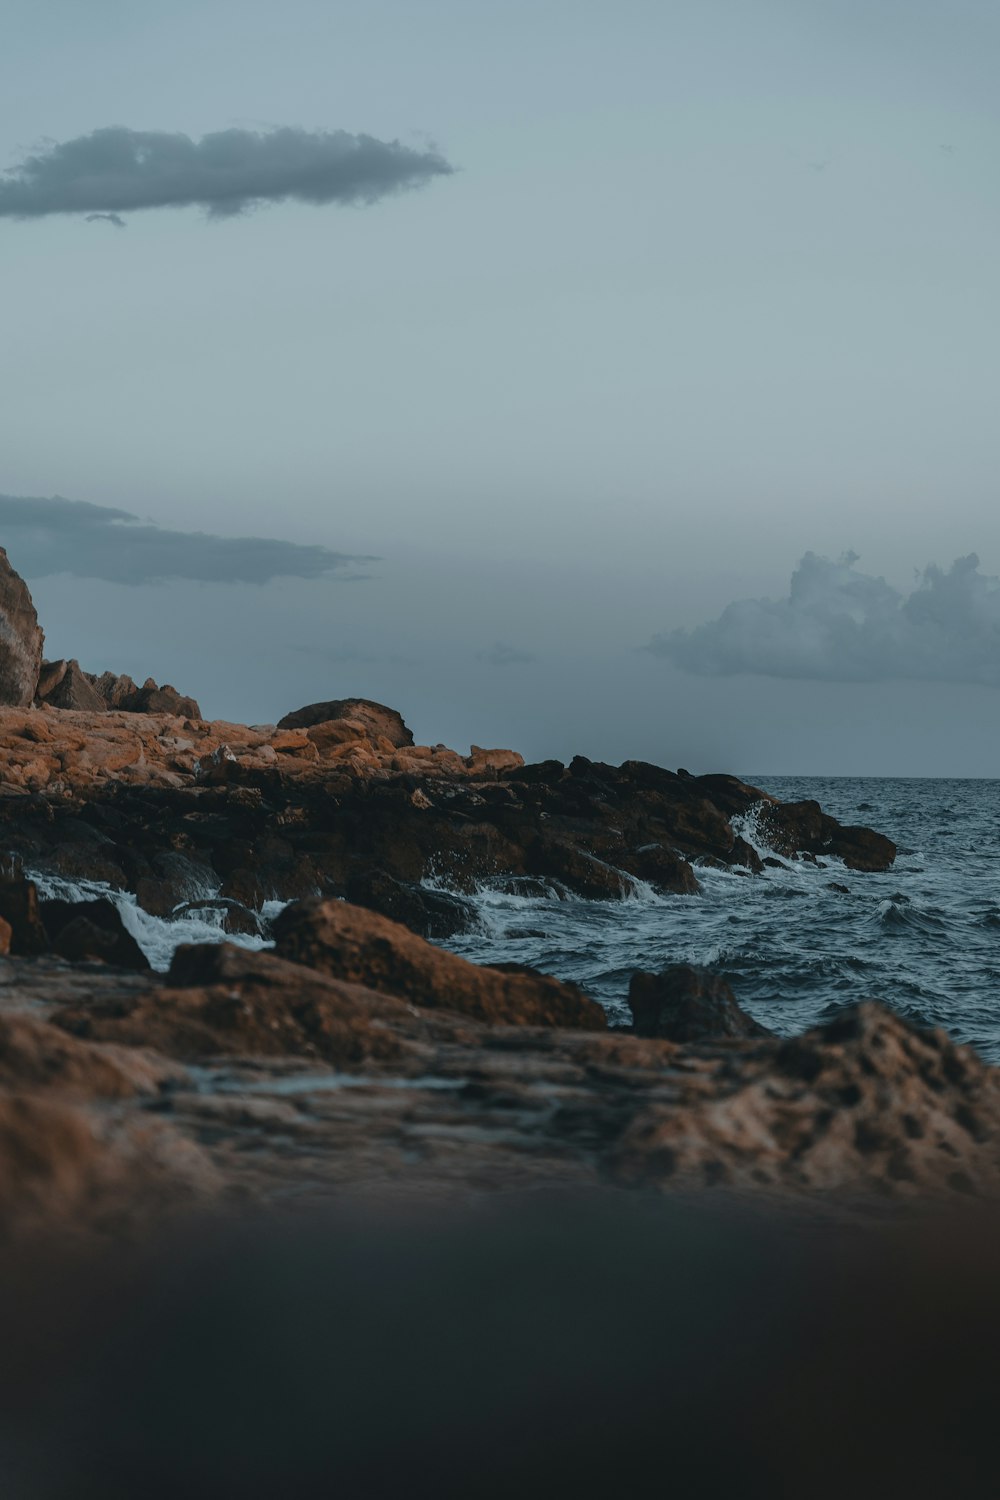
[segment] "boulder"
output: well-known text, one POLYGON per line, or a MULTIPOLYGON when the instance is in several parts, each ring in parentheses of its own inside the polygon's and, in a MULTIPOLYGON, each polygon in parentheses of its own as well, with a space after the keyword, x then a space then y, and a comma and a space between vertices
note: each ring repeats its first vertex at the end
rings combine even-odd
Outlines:
POLYGON ((569 843, 543 836, 534 841, 527 854, 528 873, 557 880, 578 895, 588 899, 619 900, 630 894, 634 888, 630 880, 622 871, 569 843))
POLYGON ((231 944, 183 945, 176 950, 164 988, 64 1008, 53 1017, 56 1025, 81 1038, 152 1048, 168 1056, 188 1060, 227 1055, 319 1058, 337 1068, 350 1068, 374 1060, 388 1061, 404 1057, 410 1046, 391 1026, 404 1027, 410 1018, 410 1009, 398 1000, 378 995, 352 984, 344 984, 267 952, 252 952, 231 944))
POLYGON ((123 968, 149 970, 150 964, 135 939, 125 927, 117 906, 108 899, 99 898, 75 903, 64 899, 51 899, 40 902, 40 915, 53 950, 70 961, 101 961, 123 968))
POLYGON ((730 1037, 760 1037, 772 1034, 741 1010, 727 982, 707 968, 676 964, 657 974, 640 971, 633 975, 630 985, 628 1003, 633 1015, 635 1032, 638 1036, 668 1040, 680 1043, 700 1042, 730 1037))
POLYGON ((636 850, 627 860, 627 868, 632 874, 665 892, 679 894, 697 894, 701 888, 693 869, 689 862, 664 845, 649 845, 636 850))
POLYGON ((574 986, 543 975, 508 973, 477 965, 435 947, 389 919, 343 902, 314 899, 290 905, 275 920, 276 953, 289 960, 307 965, 333 977, 399 998, 415 1006, 456 1011, 493 1024, 527 1026, 556 1026, 581 1030, 603 1030, 607 1026, 603 1009, 574 986))
POLYGON ((7 951, 16 956, 32 956, 47 952, 50 946, 47 932, 41 918, 38 892, 34 882, 19 875, 0 881, 0 918, 11 928, 7 951))
POLYGON ((468 931, 477 924, 477 911, 472 903, 455 895, 396 880, 381 869, 353 873, 348 879, 346 893, 349 902, 379 913, 403 925, 421 937, 432 939, 445 939, 455 934, 468 931))
POLYGON ((28 706, 33 702, 41 668, 44 634, 38 624, 37 615, 27 586, 10 564, 5 550, 0 546, 0 705, 19 707, 28 706))
POLYGON ((43 662, 37 690, 37 699, 51 707, 62 709, 98 713, 107 711, 108 706, 76 659, 62 659, 55 662, 43 662))
POLYGON ((339 720, 349 720, 360 725, 371 740, 385 739, 395 748, 414 745, 413 735, 398 712, 374 701, 360 698, 316 702, 286 715, 278 723, 277 729, 305 729, 339 720))

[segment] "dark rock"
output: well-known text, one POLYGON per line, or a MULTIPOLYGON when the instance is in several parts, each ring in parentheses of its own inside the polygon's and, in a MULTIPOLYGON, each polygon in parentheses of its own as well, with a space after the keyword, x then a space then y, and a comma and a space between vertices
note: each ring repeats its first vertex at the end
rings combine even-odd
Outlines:
POLYGON ((230 935, 265 936, 264 924, 259 914, 236 900, 222 897, 215 897, 183 903, 169 914, 175 919, 221 913, 221 930, 230 935))
POLYGON ((632 892, 632 884, 622 871, 571 844, 543 837, 536 840, 528 852, 529 873, 558 880, 572 891, 586 899, 619 900, 632 892))
POLYGON ((0 880, 0 916, 9 925, 11 932, 9 950, 12 955, 31 956, 47 952, 49 948, 49 938, 40 914, 40 903, 37 888, 33 882, 20 875, 12 878, 0 880))
POLYGON ((896 846, 892 841, 868 828, 844 826, 822 811, 819 804, 811 799, 795 803, 769 802, 762 816, 762 822, 772 845, 779 854, 824 855, 840 857, 848 868, 862 871, 877 872, 890 869, 896 855, 896 846))
POLYGON ((98 676, 87 674, 89 681, 106 706, 124 712, 158 714, 201 720, 202 714, 197 701, 190 697, 182 695, 170 684, 158 685, 153 678, 148 678, 139 688, 129 676, 106 672, 98 676))
POLYGON ((51 663, 43 663, 37 691, 37 699, 57 709, 98 713, 107 711, 107 705, 76 659, 63 660, 51 663))
POLYGON ((150 963, 134 938, 125 927, 117 906, 108 899, 100 898, 81 902, 72 902, 62 899, 48 899, 40 903, 39 912, 53 950, 70 961, 98 960, 123 968, 146 970, 150 968, 150 963))
POLYGON ((289 905, 274 922, 277 955, 317 969, 333 977, 399 998, 415 1006, 456 1011, 493 1024, 521 1026, 555 1026, 586 1030, 605 1030, 606 1021, 603 1009, 574 986, 546 976, 504 973, 476 965, 432 945, 389 919, 343 902, 313 900, 289 905))
POLYGON ((347 883, 346 893, 349 903, 375 911, 400 923, 424 938, 442 939, 475 928, 477 921, 477 910, 471 902, 452 894, 397 881, 380 869, 352 874, 347 883))
POLYGON ((107 671, 100 675, 88 674, 90 682, 109 709, 123 709, 127 700, 136 696, 139 692, 138 686, 128 674, 117 674, 107 671))
POLYGON ((680 1043, 698 1042, 728 1037, 768 1036, 772 1034, 741 1010, 730 987, 720 976, 705 968, 688 965, 675 965, 655 974, 641 971, 634 974, 630 984, 628 1002, 633 1014, 635 1031, 638 1036, 665 1039, 680 1043))
POLYGON ((764 867, 764 862, 754 848, 740 836, 736 836, 727 863, 746 869, 755 874, 761 873, 764 867))
POLYGON ((666 892, 680 894, 697 894, 701 888, 690 863, 670 849, 662 845, 652 845, 635 850, 625 861, 626 867, 630 873, 666 892))
POLYGON ((398 712, 374 701, 361 698, 350 698, 314 703, 285 715, 276 726, 282 729, 305 729, 327 722, 346 719, 361 723, 371 739, 383 738, 398 748, 414 745, 414 738, 398 712))
POLYGON ((0 705, 17 707, 28 706, 33 702, 41 668, 44 634, 38 624, 37 615, 27 586, 10 564, 5 550, 0 546, 0 705))

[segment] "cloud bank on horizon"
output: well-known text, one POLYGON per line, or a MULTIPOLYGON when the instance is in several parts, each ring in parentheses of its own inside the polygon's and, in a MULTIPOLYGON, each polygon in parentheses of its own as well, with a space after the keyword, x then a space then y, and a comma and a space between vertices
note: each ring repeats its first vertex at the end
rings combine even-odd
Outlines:
POLYGON ((858 555, 849 552, 836 563, 809 551, 793 574, 788 599, 744 599, 728 605, 717 619, 690 630, 679 629, 654 636, 646 648, 689 673, 708 676, 750 674, 784 678, 862 682, 896 679, 939 680, 1000 686, 1000 579, 981 574, 976 554, 957 559, 947 571, 932 564, 918 574, 914 591, 903 595, 882 579, 857 570, 858 555))
POLYGON ((79 213, 117 223, 124 212, 155 208, 201 206, 212 217, 232 217, 261 204, 292 200, 313 205, 369 205, 394 192, 423 185, 438 176, 451 174, 455 169, 434 149, 419 150, 363 134, 281 127, 266 131, 233 128, 194 139, 182 133, 134 130, 112 125, 61 143, 49 143, 0 175, 0 216, 27 220, 60 213, 79 213))
POLYGON ((354 579, 365 576, 362 568, 377 558, 337 552, 325 547, 257 537, 226 538, 204 533, 173 530, 142 521, 129 511, 56 497, 46 499, 0 495, 0 543, 6 547, 13 567, 29 580, 63 573, 120 584, 139 585, 182 579, 210 583, 266 583, 277 577, 354 579))

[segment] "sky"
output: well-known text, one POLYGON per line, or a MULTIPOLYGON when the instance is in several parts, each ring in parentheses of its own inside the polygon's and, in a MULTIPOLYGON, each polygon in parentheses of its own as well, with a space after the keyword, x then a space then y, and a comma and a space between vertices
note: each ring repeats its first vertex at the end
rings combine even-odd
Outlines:
POLYGON ((644 758, 693 770, 846 775, 995 775, 1000 727, 1000 424, 996 419, 1000 348, 1000 11, 992 0, 532 0, 237 0, 7 0, 0 66, 0 276, 4 290, 0 402, 0 540, 31 585, 51 655, 173 683, 211 715, 265 723, 308 701, 359 694, 398 706, 422 742, 514 746, 530 757, 644 758))

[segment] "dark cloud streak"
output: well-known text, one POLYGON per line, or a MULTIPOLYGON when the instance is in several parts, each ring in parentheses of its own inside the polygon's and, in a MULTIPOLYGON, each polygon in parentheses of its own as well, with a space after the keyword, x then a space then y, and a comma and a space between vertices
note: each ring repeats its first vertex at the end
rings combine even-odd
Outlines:
POLYGON ((257 205, 292 200, 314 205, 369 204, 402 189, 417 187, 454 170, 436 149, 418 150, 363 134, 282 127, 266 131, 231 129, 209 134, 196 141, 181 133, 137 131, 112 125, 61 143, 49 144, 0 176, 0 216, 29 219, 57 213, 81 213, 115 220, 124 212, 155 208, 201 206, 213 217, 231 217, 257 205))
POLYGON ((177 531, 145 523, 128 511, 55 497, 48 499, 0 496, 0 540, 7 549, 13 565, 29 580, 63 573, 120 584, 137 585, 180 579, 217 583, 265 583, 277 577, 354 579, 363 576, 363 566, 378 559, 332 551, 325 547, 257 537, 224 538, 205 533, 177 531))

